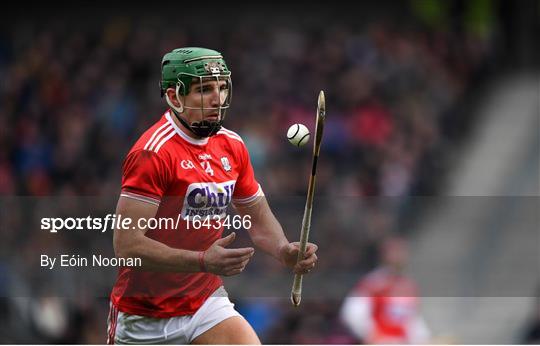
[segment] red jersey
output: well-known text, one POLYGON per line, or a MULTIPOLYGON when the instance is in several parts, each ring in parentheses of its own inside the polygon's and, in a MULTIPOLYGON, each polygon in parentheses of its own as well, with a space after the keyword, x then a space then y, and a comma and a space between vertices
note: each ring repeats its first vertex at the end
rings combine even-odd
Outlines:
MULTIPOLYGON (((207 250, 222 234, 223 228, 216 230, 212 228, 188 229, 186 221, 197 215, 203 219, 207 216, 224 217, 230 203, 241 204, 250 203, 263 193, 255 178, 247 149, 239 135, 223 128, 214 136, 201 139, 193 139, 183 132, 171 118, 171 114, 168 110, 158 122, 143 134, 131 149, 123 163, 121 196, 146 202, 159 206, 155 218, 171 218, 180 220, 177 229, 149 229, 145 235, 171 247, 195 251, 207 250)), ((210 273, 181 273, 144 271, 122 266, 111 294, 111 302, 122 312, 159 318, 194 314, 204 302, 222 283, 219 277, 210 273)))
POLYGON ((416 317, 418 306, 417 289, 413 282, 404 276, 398 275, 394 275, 384 269, 380 269, 370 274, 357 286, 358 294, 372 297, 372 317, 374 321, 374 329, 371 338, 378 343, 382 340, 384 342, 391 340, 397 341, 402 343, 407 341, 407 326, 412 318, 416 317))
POLYGON ((345 301, 342 311, 342 317, 351 330, 367 344, 391 344, 395 343, 404 344, 411 343, 415 344, 427 342, 429 338, 429 331, 421 316, 420 311, 417 287, 412 280, 402 275, 394 274, 385 268, 379 268, 369 274, 357 284, 352 293, 345 301))

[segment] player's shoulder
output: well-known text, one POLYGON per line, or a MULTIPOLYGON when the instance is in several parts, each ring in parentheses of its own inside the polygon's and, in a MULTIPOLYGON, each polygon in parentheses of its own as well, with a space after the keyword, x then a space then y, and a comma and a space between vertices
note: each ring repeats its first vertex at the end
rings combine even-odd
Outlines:
POLYGON ((375 268, 364 275, 361 280, 357 284, 357 289, 362 290, 372 291, 376 291, 386 286, 388 282, 389 276, 387 270, 384 268, 375 268))
POLYGON ((167 113, 165 113, 158 121, 151 126, 140 136, 131 149, 130 152, 145 151, 152 152, 160 156, 165 150, 166 145, 176 133, 174 126, 167 118, 167 113))
POLYGON ((217 132, 216 137, 224 140, 233 143, 241 144, 243 147, 244 143, 244 142, 241 136, 237 133, 224 127, 223 127, 217 132))

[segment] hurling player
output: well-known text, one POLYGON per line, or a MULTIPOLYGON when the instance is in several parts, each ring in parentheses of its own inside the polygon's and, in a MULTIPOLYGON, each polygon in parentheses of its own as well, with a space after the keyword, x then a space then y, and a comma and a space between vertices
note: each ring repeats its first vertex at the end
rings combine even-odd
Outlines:
POLYGON ((341 320, 357 338, 359 342, 367 344, 423 344, 430 343, 431 333, 420 311, 420 299, 417 286, 413 279, 407 276, 404 271, 408 256, 408 248, 406 240, 398 236, 392 236, 383 241, 380 246, 381 264, 362 278, 344 300, 340 313, 341 320))
POLYGON ((247 321, 236 312, 223 287, 220 276, 229 276, 241 273, 254 253, 254 248, 229 248, 235 237, 234 232, 222 239, 223 226, 218 223, 226 217, 226 208, 232 203, 241 217, 249 216, 251 223, 248 232, 255 246, 271 255, 296 273, 306 274, 315 266, 317 246, 309 243, 304 260, 297 263, 298 243, 289 243, 279 223, 271 212, 260 186, 255 178, 248 151, 240 136, 222 126, 226 109, 230 106, 232 88, 230 71, 220 52, 208 49, 190 47, 176 49, 164 55, 161 66, 160 90, 169 107, 157 122, 142 135, 127 154, 122 167, 122 185, 116 213, 133 220, 169 218, 180 219, 176 229, 159 228, 155 229, 141 228, 130 230, 116 229, 114 233, 114 247, 117 258, 142 258, 142 267, 121 267, 111 294, 111 306, 108 321, 108 343, 241 344, 259 344, 259 339, 247 321), (198 217, 202 221, 210 219, 213 226, 194 230, 193 220, 198 217))

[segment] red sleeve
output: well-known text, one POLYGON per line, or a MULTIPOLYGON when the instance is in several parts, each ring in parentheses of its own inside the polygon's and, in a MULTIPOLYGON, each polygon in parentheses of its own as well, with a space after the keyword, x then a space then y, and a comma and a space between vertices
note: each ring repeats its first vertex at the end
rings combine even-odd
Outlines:
POLYGON ((258 197, 263 196, 262 190, 255 177, 253 168, 252 166, 247 148, 242 144, 240 149, 241 165, 240 172, 235 187, 233 197, 233 201, 236 205, 249 204, 256 200, 258 197))
POLYGON ((122 196, 136 199, 157 205, 159 204, 167 189, 170 174, 166 164, 154 151, 141 150, 130 152, 124 161, 122 168, 122 196))

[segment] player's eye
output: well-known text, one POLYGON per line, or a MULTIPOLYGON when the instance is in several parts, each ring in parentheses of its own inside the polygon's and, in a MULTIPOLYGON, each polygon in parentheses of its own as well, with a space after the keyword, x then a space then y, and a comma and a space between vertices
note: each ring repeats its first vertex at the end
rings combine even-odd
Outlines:
POLYGON ((212 91, 213 88, 210 86, 206 85, 201 87, 196 87, 195 90, 196 92, 201 93, 206 93, 212 91))

